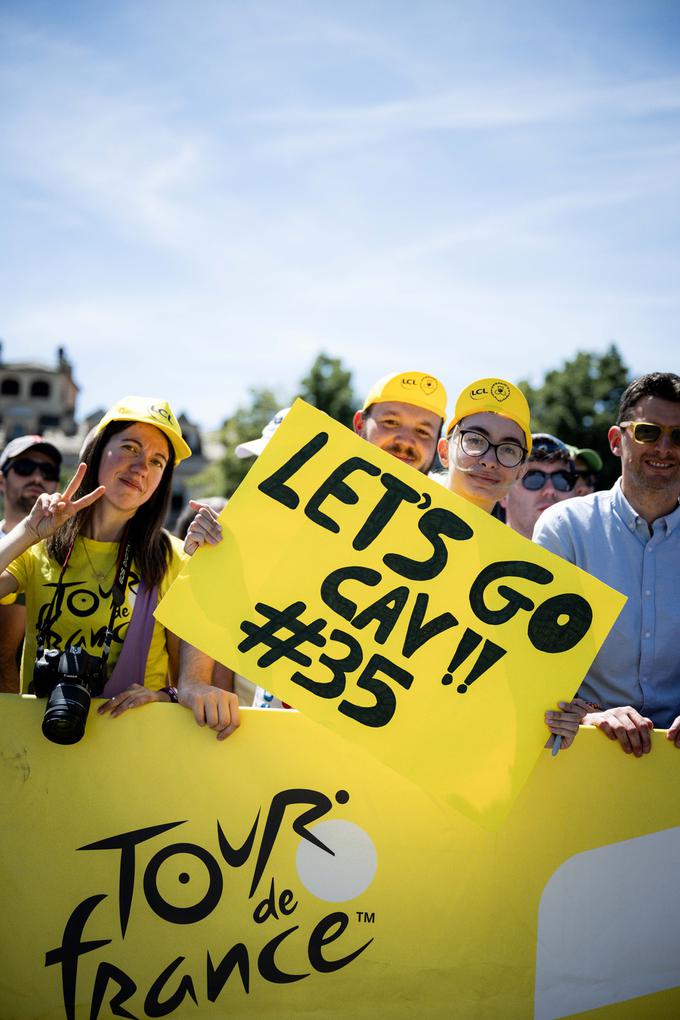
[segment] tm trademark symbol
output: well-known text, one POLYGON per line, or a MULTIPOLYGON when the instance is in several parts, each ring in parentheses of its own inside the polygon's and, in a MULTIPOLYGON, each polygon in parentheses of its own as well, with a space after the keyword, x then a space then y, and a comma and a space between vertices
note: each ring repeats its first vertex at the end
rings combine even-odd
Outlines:
POLYGON ((375 912, 357 911, 357 919, 359 923, 373 924, 375 921, 375 912))

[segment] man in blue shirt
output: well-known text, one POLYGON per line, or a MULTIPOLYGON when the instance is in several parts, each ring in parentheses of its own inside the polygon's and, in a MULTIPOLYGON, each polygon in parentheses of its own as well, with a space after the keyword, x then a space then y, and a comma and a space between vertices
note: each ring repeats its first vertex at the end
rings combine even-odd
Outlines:
POLYGON ((579 695, 592 704, 592 712, 585 716, 584 723, 598 726, 611 740, 618 740, 624 751, 639 757, 651 749, 651 729, 668 728, 668 738, 680 748, 680 659, 677 636, 680 619, 680 377, 671 373, 650 373, 633 382, 622 395, 616 422, 607 434, 613 454, 621 459, 622 474, 612 489, 568 500, 545 510, 537 522, 533 537, 538 543, 580 567, 626 595, 627 602, 580 687, 579 695))

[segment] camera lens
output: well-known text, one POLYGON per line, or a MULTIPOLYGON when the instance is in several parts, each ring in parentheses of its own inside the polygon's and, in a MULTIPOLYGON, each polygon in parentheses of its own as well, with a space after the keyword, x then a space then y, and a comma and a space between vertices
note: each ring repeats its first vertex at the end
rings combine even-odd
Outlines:
POLYGON ((64 745, 74 744, 83 737, 91 699, 88 691, 79 684, 64 682, 56 685, 49 697, 42 724, 42 731, 45 737, 53 742, 64 745))

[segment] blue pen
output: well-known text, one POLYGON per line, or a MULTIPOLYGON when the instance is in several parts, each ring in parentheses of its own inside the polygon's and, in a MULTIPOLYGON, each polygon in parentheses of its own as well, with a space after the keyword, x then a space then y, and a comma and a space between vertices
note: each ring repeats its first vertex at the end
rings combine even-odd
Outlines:
POLYGON ((551 751, 551 755, 554 757, 557 755, 560 749, 562 741, 562 735, 556 735, 551 751))

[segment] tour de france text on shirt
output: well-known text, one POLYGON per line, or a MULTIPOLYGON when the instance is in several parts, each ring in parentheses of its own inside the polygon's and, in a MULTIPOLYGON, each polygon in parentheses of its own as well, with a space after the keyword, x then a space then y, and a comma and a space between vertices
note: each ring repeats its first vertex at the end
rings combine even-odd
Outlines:
MULTIPOLYGON (((432 506, 431 496, 360 456, 348 457, 332 469, 304 503, 295 487, 295 475, 327 445, 329 433, 319 432, 257 486, 261 492, 290 511, 301 511, 309 522, 335 535, 342 527, 333 516, 333 501, 358 509, 352 519, 352 549, 359 553, 369 548, 381 534, 394 539, 394 549, 381 557, 386 571, 353 563, 329 573, 320 586, 320 599, 333 613, 359 631, 374 623, 373 638, 379 645, 401 632, 400 656, 407 661, 430 640, 460 624, 450 611, 428 617, 429 593, 416 587, 439 576, 455 558, 455 545, 473 539, 473 527, 449 508, 432 506), (408 527, 426 546, 426 557, 415 559, 398 551, 408 527), (375 480, 376 495, 369 506, 352 486, 351 477, 360 473, 375 480), (389 530, 399 509, 399 526, 389 530), (394 585, 395 577, 411 583, 394 585), (406 522, 403 509, 408 508, 410 520, 406 522)), ((502 625, 521 613, 526 614, 526 638, 541 653, 554 654, 573 649, 589 631, 593 611, 587 599, 576 593, 549 594, 554 577, 550 569, 528 560, 503 560, 484 566, 461 596, 458 583, 452 583, 452 598, 466 598, 482 630, 502 625), (518 578, 539 586, 534 599, 503 580, 518 578)), ((244 653, 265 646, 256 662, 264 669, 283 658, 308 669, 313 659, 300 648, 303 644, 323 648, 330 642, 343 649, 338 657, 322 652, 317 659, 327 675, 315 671, 314 678, 296 670, 289 679, 320 698, 337 699, 344 693, 348 675, 362 668, 365 656, 358 638, 323 618, 305 621, 306 604, 301 599, 281 608, 259 601, 254 607, 261 621, 243 620, 240 627, 246 636, 237 647, 244 653)), ((343 699, 337 706, 340 712, 365 725, 377 727, 387 725, 397 707, 394 691, 378 674, 409 690, 415 674, 383 654, 370 655, 354 685, 372 693, 376 704, 368 706, 343 699)), ((507 653, 507 648, 469 625, 453 643, 440 682, 448 686, 456 678, 460 695, 507 653)))

